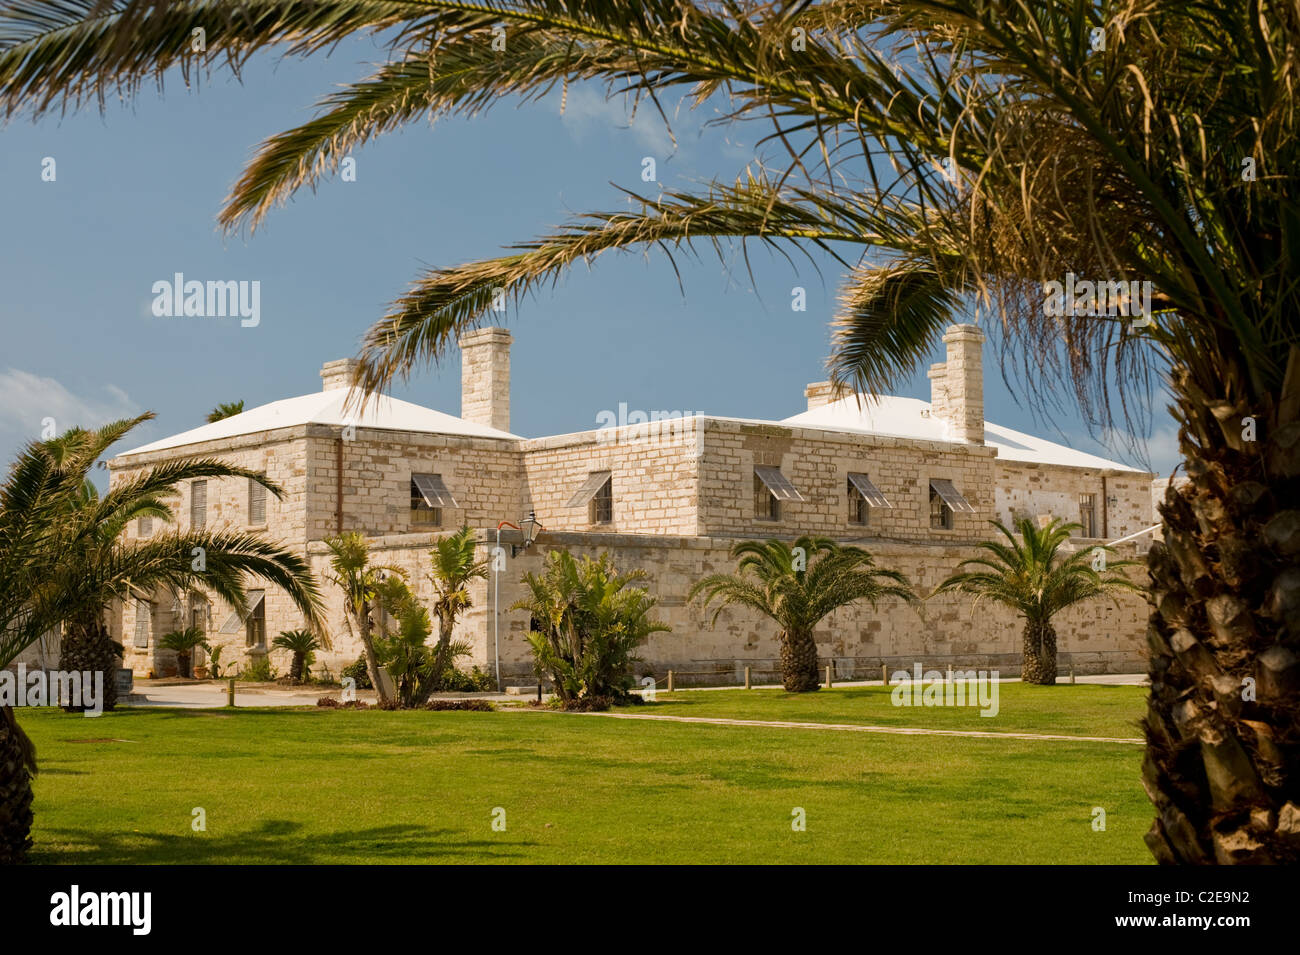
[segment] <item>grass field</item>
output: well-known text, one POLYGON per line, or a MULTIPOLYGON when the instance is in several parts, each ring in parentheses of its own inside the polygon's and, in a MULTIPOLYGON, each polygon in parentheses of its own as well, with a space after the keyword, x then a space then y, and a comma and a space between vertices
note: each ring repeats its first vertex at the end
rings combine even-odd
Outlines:
MULTIPOLYGON (((1133 745, 894 735, 645 721, 534 711, 484 713, 309 710, 124 710, 93 719, 43 709, 19 714, 39 751, 34 862, 139 863, 593 862, 920 863, 1149 863, 1141 838, 1153 814, 1137 778, 1142 749, 1133 745), (1106 832, 1092 831, 1092 809, 1106 809, 1106 832), (206 811, 206 832, 191 830, 194 808, 206 811), (796 806, 806 814, 806 831, 791 830, 796 806), (491 828, 496 807, 505 809, 506 831, 491 828)), ((998 719, 967 713, 975 729, 1131 736, 1142 698, 1137 688, 1059 687, 1049 691, 1004 684, 998 719)), ((854 688, 793 699, 778 691, 679 693, 633 712, 876 724, 888 722, 881 688, 854 688)), ((902 710, 905 726, 945 725, 956 717, 950 708, 902 710)))

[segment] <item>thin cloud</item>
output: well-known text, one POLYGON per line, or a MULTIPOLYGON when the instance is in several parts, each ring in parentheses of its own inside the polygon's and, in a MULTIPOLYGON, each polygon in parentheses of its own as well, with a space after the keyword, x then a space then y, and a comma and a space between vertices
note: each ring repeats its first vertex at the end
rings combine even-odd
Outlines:
POLYGON ((113 384, 104 385, 100 396, 84 396, 76 394, 56 379, 12 368, 0 371, 0 432, 20 442, 40 437, 51 420, 55 433, 61 433, 72 427, 94 427, 137 413, 136 407, 124 390, 113 384))

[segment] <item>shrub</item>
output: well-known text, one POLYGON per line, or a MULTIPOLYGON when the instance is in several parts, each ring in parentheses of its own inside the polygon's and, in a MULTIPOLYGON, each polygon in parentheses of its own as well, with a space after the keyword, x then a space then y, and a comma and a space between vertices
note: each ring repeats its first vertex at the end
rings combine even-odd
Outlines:
POLYGON ((277 679, 278 673, 268 656, 262 655, 252 658, 248 665, 240 672, 239 677, 240 681, 255 682, 273 682, 277 679))
POLYGON ((629 585, 645 577, 641 570, 621 575, 610 563, 607 555, 577 560, 565 549, 548 552, 546 566, 541 574, 525 574, 524 582, 530 595, 511 608, 529 610, 534 628, 528 635, 537 677, 549 676, 562 703, 577 701, 603 701, 605 706, 630 699, 634 680, 631 667, 638 661, 633 652, 652 633, 671 629, 648 616, 656 601, 643 589, 629 585))
POLYGON ((425 710, 442 711, 481 711, 486 712, 495 711, 495 707, 489 701, 483 700, 432 700, 425 704, 425 710))
POLYGON ((369 676, 366 659, 363 653, 356 662, 343 668, 340 674, 340 679, 352 678, 355 682, 356 689, 373 689, 369 676))
POLYGON ((451 692, 490 692, 495 690, 496 686, 495 679, 492 674, 483 670, 476 665, 468 672, 454 668, 449 668, 443 679, 442 686, 444 691, 451 692))

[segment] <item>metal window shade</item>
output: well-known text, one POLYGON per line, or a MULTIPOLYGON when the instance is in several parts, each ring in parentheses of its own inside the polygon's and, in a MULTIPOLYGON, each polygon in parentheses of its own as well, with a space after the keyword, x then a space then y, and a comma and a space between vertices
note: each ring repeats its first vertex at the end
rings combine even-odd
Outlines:
POLYGON ((858 473, 848 473, 848 480, 862 496, 870 506, 892 508, 892 505, 883 494, 870 480, 866 474, 858 473))
POLYGON ((250 478, 249 493, 249 515, 251 524, 261 524, 266 522, 266 502, 267 492, 265 486, 250 478))
POLYGON ((219 632, 223 634, 234 634, 244 629, 247 619, 253 615, 264 600, 265 590, 250 590, 247 594, 249 602, 248 614, 243 615, 236 609, 221 626, 219 632))
POLYGON ((930 479, 930 488, 955 512, 961 511, 974 513, 975 509, 960 493, 953 485, 951 481, 946 479, 930 479))
POLYGON ((411 479, 426 505, 432 508, 450 507, 455 508, 459 506, 454 497, 442 479, 441 475, 435 474, 414 474, 411 479))
POLYGON ((804 502, 806 499, 782 473, 778 467, 755 467, 755 473, 778 501, 787 501, 804 502))
POLYGON ((143 601, 137 601, 136 608, 136 618, 133 644, 134 648, 148 648, 148 643, 151 606, 143 601))
POLYGON ((597 493, 611 477, 611 471, 596 471, 589 474, 586 480, 572 497, 568 501, 566 507, 577 507, 587 505, 597 493))

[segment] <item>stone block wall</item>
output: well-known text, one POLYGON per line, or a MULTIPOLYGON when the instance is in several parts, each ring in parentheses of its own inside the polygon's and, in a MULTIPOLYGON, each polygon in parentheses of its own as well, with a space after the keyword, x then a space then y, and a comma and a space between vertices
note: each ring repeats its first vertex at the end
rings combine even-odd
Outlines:
POLYGON ((994 510, 994 449, 974 446, 710 419, 706 429, 700 483, 700 534, 707 536, 765 537, 816 534, 839 538, 890 538, 934 541, 983 539, 994 510), (803 502, 782 502, 780 522, 756 519, 753 488, 755 466, 777 466, 807 500, 803 502), (952 530, 930 528, 929 481, 935 478, 949 479, 975 509, 975 513, 955 513, 952 530), (867 526, 849 524, 848 473, 865 473, 893 506, 871 508, 867 526))
POLYGON ((1074 522, 1080 522, 1080 495, 1093 494, 1096 508, 1097 539, 1114 540, 1139 532, 1155 523, 1151 506, 1151 475, 1146 473, 1053 466, 999 460, 995 470, 995 510, 997 519, 1008 525, 1023 516, 1038 517, 1048 515, 1074 522))

